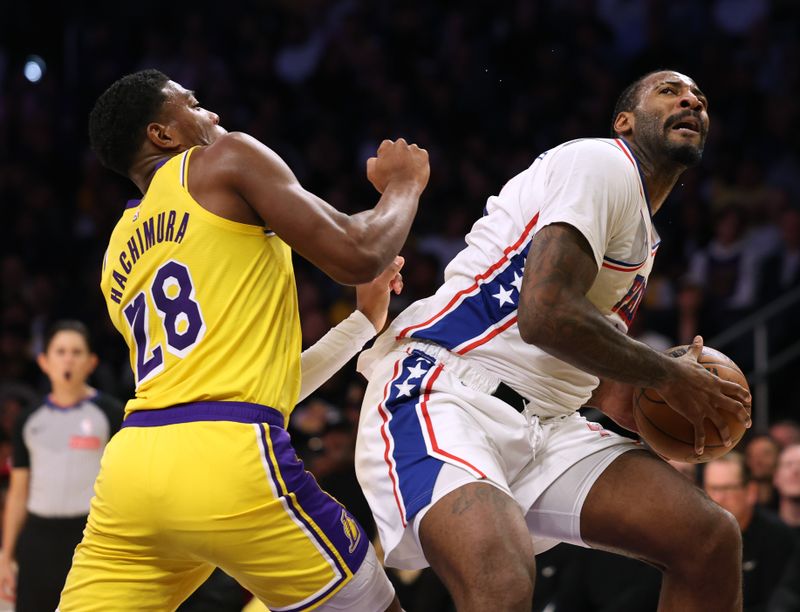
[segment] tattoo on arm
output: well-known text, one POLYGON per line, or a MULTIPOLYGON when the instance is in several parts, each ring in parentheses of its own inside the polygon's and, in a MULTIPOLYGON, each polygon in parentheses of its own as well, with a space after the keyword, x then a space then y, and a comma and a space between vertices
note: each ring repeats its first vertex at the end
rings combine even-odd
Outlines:
POLYGON ((554 224, 545 227, 535 236, 527 259, 519 306, 519 325, 523 338, 558 358, 592 374, 642 386, 656 386, 667 378, 669 364, 666 357, 643 344, 632 339, 614 327, 586 297, 598 273, 597 266, 588 242, 575 228, 564 224, 554 224))

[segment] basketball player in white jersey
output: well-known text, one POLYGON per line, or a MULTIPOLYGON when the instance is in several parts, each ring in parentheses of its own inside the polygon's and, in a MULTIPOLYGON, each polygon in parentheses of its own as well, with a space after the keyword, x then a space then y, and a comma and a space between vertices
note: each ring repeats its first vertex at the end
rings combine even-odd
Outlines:
POLYGON ((723 413, 732 413, 749 426, 750 395, 738 385, 715 378, 696 362, 703 343, 698 336, 687 356, 674 360, 625 335, 640 302, 659 240, 651 221, 683 171, 700 160, 709 124, 706 99, 693 80, 675 71, 660 71, 643 76, 624 91, 613 114, 614 139, 580 139, 546 151, 487 202, 485 213, 466 237, 467 247, 447 266, 444 283, 435 295, 409 306, 361 359, 358 367, 370 380, 362 409, 356 463, 359 479, 379 526, 388 565, 405 568, 433 567, 451 591, 459 610, 530 610, 534 581, 534 555, 562 541, 642 558, 664 570, 659 611, 741 610, 741 541, 736 522, 670 466, 628 440, 585 420, 575 411, 588 402, 631 429, 633 386, 652 387, 695 425, 695 453, 703 453, 703 420, 710 419, 731 444, 723 413))

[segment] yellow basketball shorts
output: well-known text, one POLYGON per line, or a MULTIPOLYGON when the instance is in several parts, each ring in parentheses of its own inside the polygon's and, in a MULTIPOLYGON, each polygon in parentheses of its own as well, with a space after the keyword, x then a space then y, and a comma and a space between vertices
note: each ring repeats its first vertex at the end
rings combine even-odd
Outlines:
POLYGON ((315 609, 348 582, 359 567, 369 546, 364 532, 347 510, 319 488, 293 450, 280 413, 270 407, 238 402, 203 402, 131 413, 105 450, 83 539, 76 551, 59 607, 59 611, 174 610, 218 565, 274 611, 290 612, 315 609))

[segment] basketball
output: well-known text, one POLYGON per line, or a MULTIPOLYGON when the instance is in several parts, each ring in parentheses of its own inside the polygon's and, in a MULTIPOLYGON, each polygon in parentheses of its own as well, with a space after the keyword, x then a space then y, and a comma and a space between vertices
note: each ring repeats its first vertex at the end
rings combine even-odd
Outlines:
MULTIPOLYGON (((731 447, 725 447, 717 429, 711 421, 706 418, 705 425, 706 441, 702 457, 696 457, 694 451, 694 429, 692 424, 668 405, 654 389, 641 388, 634 391, 634 418, 642 438, 657 452, 666 458, 691 463, 705 463, 726 454, 739 442, 747 428, 731 413, 723 412, 723 417, 727 420, 733 443, 731 447)), ((710 372, 721 379, 737 383, 749 391, 749 386, 743 373, 733 361, 720 351, 704 346, 698 362, 710 372)), ((666 351, 671 357, 680 357, 687 352, 690 346, 678 346, 666 351)))

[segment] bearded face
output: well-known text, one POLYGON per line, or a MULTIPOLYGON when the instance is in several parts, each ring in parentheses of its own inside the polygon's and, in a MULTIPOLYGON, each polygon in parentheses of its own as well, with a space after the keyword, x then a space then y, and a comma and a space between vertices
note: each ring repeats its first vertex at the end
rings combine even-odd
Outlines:
POLYGON ((708 130, 708 121, 703 121, 701 113, 688 109, 676 112, 664 117, 658 114, 639 108, 634 111, 636 139, 648 149, 659 152, 672 161, 688 167, 696 165, 701 161, 708 130))

